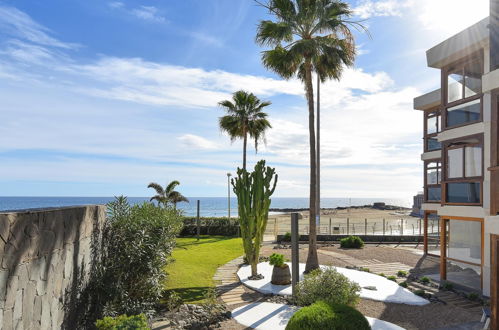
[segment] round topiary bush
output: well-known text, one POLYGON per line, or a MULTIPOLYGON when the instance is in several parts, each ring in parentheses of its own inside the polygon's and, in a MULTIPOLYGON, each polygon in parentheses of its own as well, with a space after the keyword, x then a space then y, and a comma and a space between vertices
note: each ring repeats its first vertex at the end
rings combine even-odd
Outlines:
POLYGON ((359 293, 361 289, 357 283, 350 281, 347 277, 340 273, 333 267, 323 267, 325 268, 315 270, 305 275, 304 279, 298 283, 296 295, 296 301, 299 306, 305 306, 310 305, 318 301, 324 301, 331 305, 340 304, 355 306, 359 300, 359 293))
POLYGON ((291 318, 286 327, 286 330, 316 330, 321 329, 344 330, 367 330, 371 329, 367 319, 358 311, 352 307, 345 305, 330 305, 322 301, 319 301, 309 306, 301 308, 291 318))
POLYGON ((363 247, 364 246, 364 242, 360 237, 350 235, 352 236, 349 236, 340 240, 340 246, 343 248, 355 248, 359 249, 363 247))

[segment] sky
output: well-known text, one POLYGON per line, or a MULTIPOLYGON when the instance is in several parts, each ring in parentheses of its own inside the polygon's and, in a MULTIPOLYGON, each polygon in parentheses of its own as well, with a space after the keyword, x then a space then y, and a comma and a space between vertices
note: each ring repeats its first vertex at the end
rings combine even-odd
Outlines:
MULTIPOLYGON (((218 118, 225 113, 216 103, 229 98, 234 91, 244 89, 273 104, 266 109, 273 127, 256 154, 252 143, 248 150, 249 167, 262 158, 277 170, 279 179, 275 197, 307 197, 309 178, 307 108, 302 84, 297 79, 283 80, 261 65, 261 48, 253 41, 258 21, 269 18, 267 11, 252 0, 132 0, 128 1, 84 0, 0 0, 0 196, 148 196, 153 193, 146 185, 152 181, 165 184, 173 180, 180 180, 179 190, 186 196, 225 196, 227 189, 226 175, 242 164, 242 142, 231 142, 218 128, 218 118)), ((345 69, 341 81, 329 81, 321 86, 321 197, 364 198, 408 198, 422 190, 422 114, 411 107, 413 98, 439 87, 439 71, 426 67, 426 50, 488 15, 488 0, 350 0, 355 18, 369 28, 370 35, 355 30, 358 55, 354 67, 345 69)))

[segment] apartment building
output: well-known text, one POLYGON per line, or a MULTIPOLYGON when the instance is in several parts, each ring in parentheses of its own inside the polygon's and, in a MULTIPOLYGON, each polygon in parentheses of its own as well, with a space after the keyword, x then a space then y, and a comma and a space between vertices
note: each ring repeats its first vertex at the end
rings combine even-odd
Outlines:
MULTIPOLYGON (((420 96, 414 99, 414 108, 423 112, 424 122, 424 151, 421 156, 424 166, 424 220, 425 253, 440 258, 439 274, 434 274, 435 278, 479 291, 488 296, 496 293, 497 273, 497 256, 495 252, 499 238, 499 198, 498 119, 499 77, 499 39, 497 35, 497 16, 491 15, 430 49, 426 53, 428 66, 440 70, 441 83, 439 89, 420 96)), ((491 3, 491 12, 495 5, 491 3)))

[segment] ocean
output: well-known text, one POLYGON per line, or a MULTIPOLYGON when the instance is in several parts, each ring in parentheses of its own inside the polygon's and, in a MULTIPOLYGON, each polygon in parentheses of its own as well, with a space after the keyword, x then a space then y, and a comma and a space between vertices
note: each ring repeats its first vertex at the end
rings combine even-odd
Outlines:
MULTIPOLYGON (((22 210, 36 208, 62 207, 69 206, 96 204, 105 204, 113 200, 115 197, 0 197, 0 211, 22 210)), ((185 215, 190 216, 196 215, 196 201, 200 199, 200 215, 205 217, 214 216, 227 216, 228 212, 228 204, 227 197, 188 197, 190 203, 179 203, 178 208, 183 210, 185 215)), ((321 198, 321 208, 330 208, 368 205, 377 202, 384 202, 389 205, 408 207, 412 207, 412 201, 408 199, 359 198, 321 198)), ((308 198, 277 198, 272 198, 271 208, 308 208, 308 198)), ((131 204, 135 204, 149 201, 149 197, 127 197, 131 204)), ((234 196, 231 201, 231 216, 237 215, 237 200, 234 196)))

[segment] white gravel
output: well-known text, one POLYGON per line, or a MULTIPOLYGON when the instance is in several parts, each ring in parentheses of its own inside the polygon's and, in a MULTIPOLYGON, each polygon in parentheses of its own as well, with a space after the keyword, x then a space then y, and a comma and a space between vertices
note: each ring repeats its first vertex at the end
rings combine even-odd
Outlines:
MULTIPOLYGON (((361 287, 360 298, 392 303, 398 303, 412 305, 427 305, 429 301, 412 293, 412 292, 400 286, 395 282, 387 279, 381 276, 366 272, 343 268, 335 267, 338 271, 354 282, 358 283, 361 287), (374 286, 377 290, 369 290, 362 287, 374 286)), ((270 283, 273 267, 268 262, 258 263, 258 273, 263 275, 265 279, 259 280, 247 280, 251 273, 251 269, 249 265, 242 266, 237 273, 240 280, 243 284, 256 291, 266 294, 287 295, 291 295, 291 285, 275 285, 270 283)), ((305 268, 305 264, 300 263, 300 279, 303 279, 303 273, 305 268)), ((289 263, 291 270, 291 264, 289 263)))

